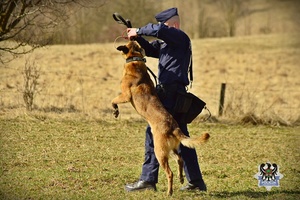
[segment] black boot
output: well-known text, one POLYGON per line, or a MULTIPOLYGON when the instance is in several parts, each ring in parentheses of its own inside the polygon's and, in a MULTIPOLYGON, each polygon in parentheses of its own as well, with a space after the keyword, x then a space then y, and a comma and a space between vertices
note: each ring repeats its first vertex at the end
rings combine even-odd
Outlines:
POLYGON ((134 191, 147 190, 147 189, 156 191, 156 184, 154 183, 149 182, 141 180, 138 181, 134 183, 128 184, 125 186, 125 190, 129 192, 134 191))
POLYGON ((182 191, 207 191, 207 188, 203 180, 198 182, 193 183, 189 183, 185 186, 180 189, 182 191))

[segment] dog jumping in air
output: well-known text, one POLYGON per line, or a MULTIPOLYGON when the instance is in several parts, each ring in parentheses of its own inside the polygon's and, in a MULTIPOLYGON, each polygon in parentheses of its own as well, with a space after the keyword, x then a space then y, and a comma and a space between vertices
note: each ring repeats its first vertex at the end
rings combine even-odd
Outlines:
POLYGON ((173 152, 176 156, 178 167, 178 173, 181 184, 184 182, 183 173, 183 161, 181 157, 178 153, 178 150, 180 143, 186 147, 193 148, 207 141, 210 137, 208 133, 204 133, 202 136, 194 138, 189 138, 183 134, 174 118, 172 116, 164 107, 158 97, 153 83, 147 71, 147 67, 145 64, 144 51, 137 42, 131 40, 128 44, 117 47, 117 50, 121 51, 126 60, 124 67, 123 75, 121 83, 121 94, 112 100, 112 106, 114 110, 113 114, 117 118, 119 114, 118 104, 130 102, 136 110, 149 124, 153 135, 154 145, 154 151, 157 159, 160 165, 165 171, 168 181, 168 187, 167 194, 172 196, 173 190, 173 175, 168 162, 170 153, 173 152))

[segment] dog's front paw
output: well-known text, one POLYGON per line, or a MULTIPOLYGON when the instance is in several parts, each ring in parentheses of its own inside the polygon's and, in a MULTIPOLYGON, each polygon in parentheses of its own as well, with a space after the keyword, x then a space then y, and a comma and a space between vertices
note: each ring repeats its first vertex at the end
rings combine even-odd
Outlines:
POLYGON ((117 118, 119 114, 119 112, 118 108, 114 110, 113 114, 115 118, 117 118))

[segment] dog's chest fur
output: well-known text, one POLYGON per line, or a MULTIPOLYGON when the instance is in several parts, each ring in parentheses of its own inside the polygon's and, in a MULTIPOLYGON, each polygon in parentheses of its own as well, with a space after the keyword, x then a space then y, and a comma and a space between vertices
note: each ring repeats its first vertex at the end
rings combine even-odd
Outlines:
MULTIPOLYGON (((157 125, 157 121, 162 121, 168 124, 168 126, 174 123, 173 119, 167 111, 165 110, 156 93, 154 85, 148 73, 147 74, 147 69, 146 65, 142 62, 133 62, 125 64, 124 75, 122 82, 122 86, 124 90, 129 90, 131 94, 131 103, 138 113, 146 119, 154 130, 157 125)), ((158 126, 162 127, 166 126, 166 124, 161 124, 158 126)))

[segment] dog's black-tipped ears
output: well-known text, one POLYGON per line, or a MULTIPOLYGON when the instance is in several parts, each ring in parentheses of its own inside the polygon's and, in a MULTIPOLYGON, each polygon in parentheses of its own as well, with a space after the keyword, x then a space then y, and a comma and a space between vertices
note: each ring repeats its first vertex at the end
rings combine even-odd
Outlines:
POLYGON ((124 54, 126 54, 130 51, 129 50, 125 45, 124 45, 117 47, 117 50, 122 51, 123 51, 124 54))

